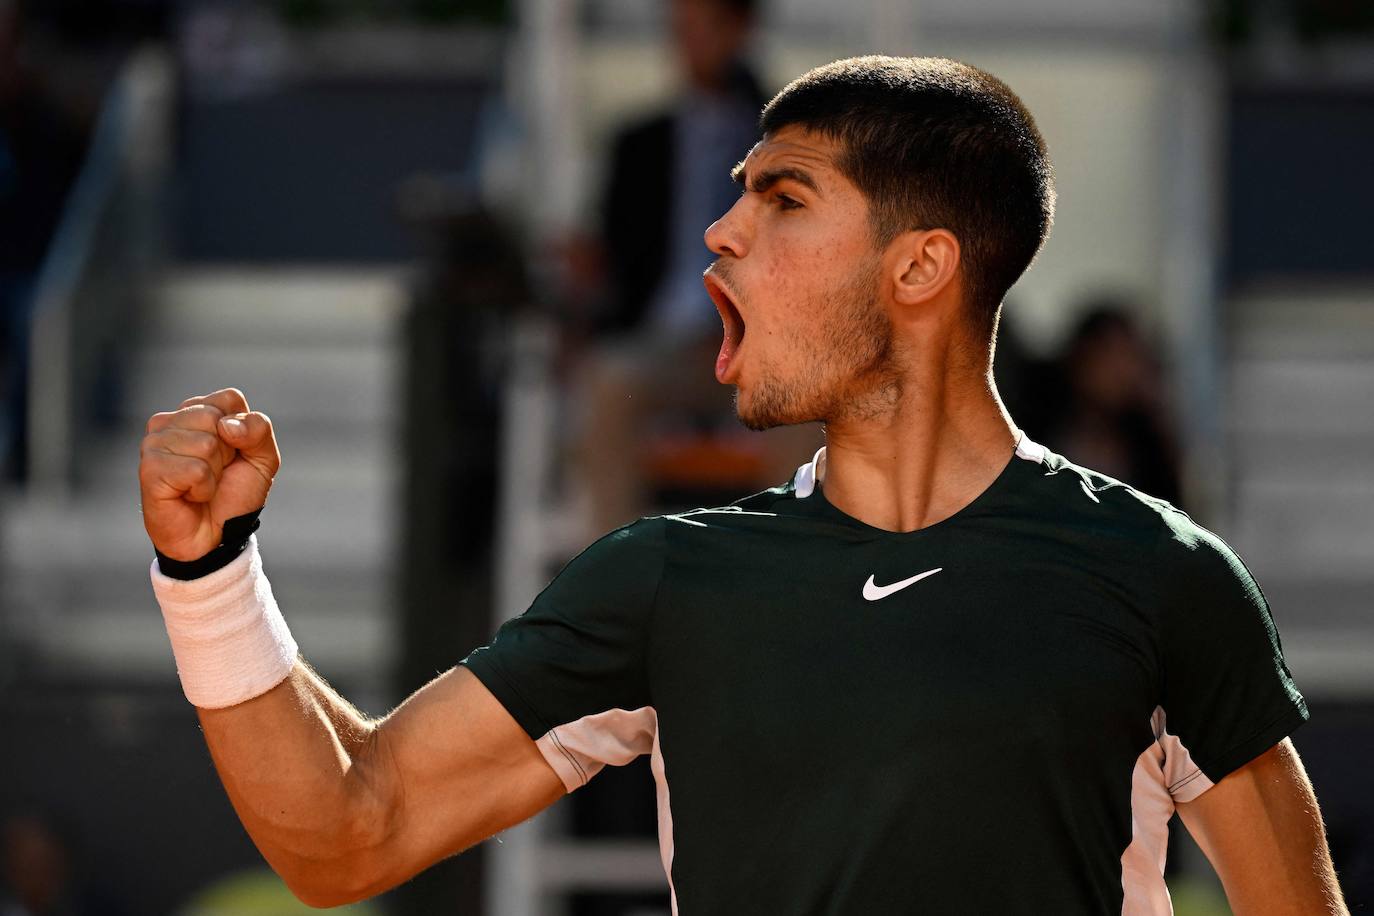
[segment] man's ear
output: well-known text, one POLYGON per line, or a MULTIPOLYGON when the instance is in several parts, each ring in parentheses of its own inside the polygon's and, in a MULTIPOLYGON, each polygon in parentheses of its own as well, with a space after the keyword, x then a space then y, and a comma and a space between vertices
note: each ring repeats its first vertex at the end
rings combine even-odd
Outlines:
POLYGON ((957 238, 948 230, 938 229, 912 230, 902 233, 888 246, 886 259, 889 276, 893 285, 893 298, 898 305, 920 305, 931 301, 948 288, 958 274, 961 262, 961 249, 957 238))

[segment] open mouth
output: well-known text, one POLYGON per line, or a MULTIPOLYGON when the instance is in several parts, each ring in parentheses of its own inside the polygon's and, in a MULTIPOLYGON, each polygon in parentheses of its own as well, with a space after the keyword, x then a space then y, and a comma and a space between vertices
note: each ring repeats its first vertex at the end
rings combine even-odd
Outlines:
POLYGON ((706 288, 722 319, 724 338, 716 362, 716 377, 720 383, 729 383, 728 374, 742 344, 745 334, 745 322, 733 296, 717 277, 708 273, 704 279, 706 288))

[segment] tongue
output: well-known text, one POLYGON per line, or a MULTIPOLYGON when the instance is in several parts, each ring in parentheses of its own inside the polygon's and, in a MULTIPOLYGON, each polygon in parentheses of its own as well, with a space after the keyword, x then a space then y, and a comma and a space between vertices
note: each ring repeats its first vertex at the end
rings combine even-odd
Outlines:
POLYGON ((718 382, 724 384, 731 363, 737 350, 735 344, 728 333, 724 336, 715 365, 715 375, 718 382))

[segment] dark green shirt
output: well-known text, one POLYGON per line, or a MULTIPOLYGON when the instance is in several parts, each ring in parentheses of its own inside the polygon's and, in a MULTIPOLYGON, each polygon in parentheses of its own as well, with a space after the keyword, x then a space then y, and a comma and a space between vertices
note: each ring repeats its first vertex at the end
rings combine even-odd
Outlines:
POLYGON ((903 534, 872 528, 833 507, 816 481, 823 452, 788 484, 723 507, 641 520, 604 537, 571 562, 526 611, 464 661, 541 748, 571 791, 601 768, 649 752, 658 785, 661 845, 676 908, 684 916, 842 914, 1168 914, 1171 908, 1161 875, 1173 802, 1190 800, 1288 735, 1309 716, 1284 662, 1278 633, 1258 585, 1228 545, 1170 505, 1054 455, 1023 437, 1004 472, 966 508, 938 524, 903 534))

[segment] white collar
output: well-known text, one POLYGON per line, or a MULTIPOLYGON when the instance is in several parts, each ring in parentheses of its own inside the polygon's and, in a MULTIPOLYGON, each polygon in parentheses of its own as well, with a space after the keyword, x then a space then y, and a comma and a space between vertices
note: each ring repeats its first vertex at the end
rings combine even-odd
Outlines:
MULTIPOLYGON (((796 498, 806 498, 812 495, 818 483, 823 481, 826 465, 826 447, 822 446, 815 454, 811 461, 799 467, 794 477, 793 484, 796 498)), ((1038 463, 1043 462, 1046 452, 1045 447, 1029 439, 1025 432, 1018 430, 1018 437, 1015 448, 1015 456, 1038 463)))

